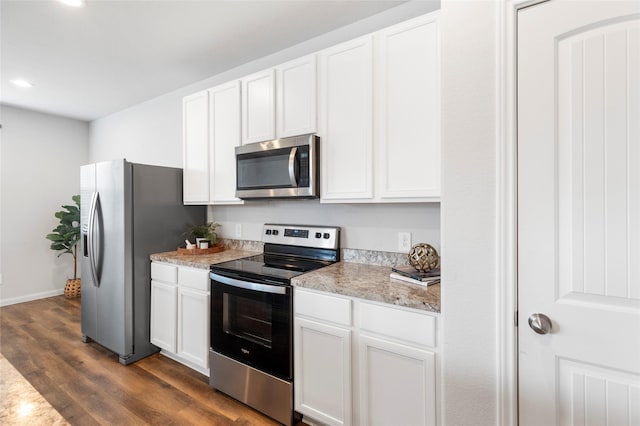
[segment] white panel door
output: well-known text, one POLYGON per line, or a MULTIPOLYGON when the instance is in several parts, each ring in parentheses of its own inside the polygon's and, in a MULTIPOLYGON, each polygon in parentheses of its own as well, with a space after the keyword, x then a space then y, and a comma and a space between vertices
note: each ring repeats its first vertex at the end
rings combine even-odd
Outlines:
POLYGON ((176 327, 177 311, 177 286, 152 280, 151 285, 150 342, 157 346, 172 353, 176 353, 176 341, 177 331, 176 327))
POLYGON ((241 145, 241 116, 240 81, 233 82, 221 85, 209 90, 209 105, 211 134, 210 143, 210 170, 209 174, 210 180, 209 186, 210 192, 209 198, 212 204, 239 204, 243 201, 235 197, 236 179, 235 147, 241 145))
POLYGON ((177 354, 187 360, 201 367, 208 368, 208 357, 210 337, 209 334, 209 326, 210 298, 208 293, 201 292, 181 287, 178 290, 178 322, 177 320, 178 333, 177 354))
POLYGON ((272 140, 275 139, 275 72, 272 68, 265 71, 257 73, 242 79, 242 144, 272 140))
POLYGON ((519 405, 521 425, 640 425, 640 17, 640 2, 588 2, 556 1, 524 8, 518 15, 518 227, 519 405), (526 321, 534 312, 550 317, 552 327, 549 334, 536 334, 526 321))
POLYGON ((365 201, 373 199, 372 171, 373 147, 372 130, 373 126, 372 81, 373 70, 372 55, 372 36, 366 36, 323 51, 319 54, 320 66, 320 77, 321 155, 321 201, 346 200, 365 201))
POLYGON ((376 57, 375 105, 376 143, 376 178, 379 185, 375 193, 382 201, 396 201, 406 198, 438 198, 440 194, 439 48, 438 13, 433 13, 394 26, 376 33, 375 45, 376 57))
POLYGON ((294 357, 294 363, 296 382, 294 390, 295 410, 325 424, 341 426, 351 424, 351 330, 337 327, 296 317, 294 325, 294 357))
POLYGON ((276 86, 277 96, 276 100, 277 110, 277 137, 279 138, 317 132, 317 107, 316 62, 315 55, 311 55, 277 66, 276 71, 276 86))
POLYGON ((400 425, 436 425, 435 379, 435 353, 367 336, 360 334, 359 339, 360 399, 360 424, 373 426, 400 425))
POLYGON ((208 116, 208 93, 205 91, 183 98, 183 199, 185 204, 207 204, 209 197, 209 176, 208 149, 209 139, 208 116))

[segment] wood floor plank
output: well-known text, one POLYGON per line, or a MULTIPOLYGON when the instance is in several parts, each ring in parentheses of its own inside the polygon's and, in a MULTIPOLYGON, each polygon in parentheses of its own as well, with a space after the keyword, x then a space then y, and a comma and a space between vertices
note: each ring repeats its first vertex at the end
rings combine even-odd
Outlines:
POLYGON ((231 398, 210 388, 207 377, 181 364, 159 354, 153 355, 128 366, 119 365, 117 355, 95 343, 81 342, 80 317, 80 299, 68 299, 62 296, 48 298, 0 308, 0 352, 71 425, 195 425, 208 424, 217 425, 272 426, 278 423, 231 398))

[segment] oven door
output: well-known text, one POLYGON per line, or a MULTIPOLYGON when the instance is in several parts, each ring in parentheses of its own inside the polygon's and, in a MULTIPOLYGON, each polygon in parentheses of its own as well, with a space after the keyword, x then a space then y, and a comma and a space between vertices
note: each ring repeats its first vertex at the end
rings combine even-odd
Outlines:
POLYGON ((211 307, 211 344, 214 351, 282 379, 291 381, 293 374, 292 351, 292 288, 287 285, 275 285, 262 280, 249 280, 234 278, 212 272, 211 277, 212 302, 211 307))

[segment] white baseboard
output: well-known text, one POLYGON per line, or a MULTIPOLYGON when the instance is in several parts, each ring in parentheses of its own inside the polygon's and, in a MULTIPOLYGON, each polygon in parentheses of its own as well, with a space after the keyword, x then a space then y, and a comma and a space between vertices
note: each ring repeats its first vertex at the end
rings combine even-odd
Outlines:
POLYGON ((12 298, 8 299, 0 299, 0 307, 31 301, 51 297, 61 295, 64 293, 64 288, 59 289, 27 295, 12 298))

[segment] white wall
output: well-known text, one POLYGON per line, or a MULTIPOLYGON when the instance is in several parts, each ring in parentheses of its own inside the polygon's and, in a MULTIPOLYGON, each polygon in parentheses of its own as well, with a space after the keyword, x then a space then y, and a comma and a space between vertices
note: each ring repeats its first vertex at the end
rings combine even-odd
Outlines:
POLYGON ((428 242, 440 251, 440 207, 438 203, 372 205, 362 204, 343 204, 333 205, 321 204, 316 200, 252 201, 240 206, 214 206, 209 208, 209 219, 214 220, 223 226, 219 229, 219 236, 226 238, 238 238, 250 240, 262 240, 262 224, 270 223, 317 224, 342 227, 341 246, 347 248, 396 252, 398 247, 397 233, 401 231, 410 231, 413 244, 420 242, 428 242), (239 222, 242 228, 240 237, 235 235, 236 226, 239 222))
POLYGON ((62 293, 67 278, 73 278, 73 257, 67 254, 58 258, 57 253, 49 249, 50 241, 44 238, 59 224, 53 214, 64 204, 72 204, 71 196, 79 193, 79 166, 88 162, 89 123, 2 105, 0 109, 2 128, 0 132, 1 142, 0 194, 1 204, 0 228, 2 232, 0 243, 0 265, 3 280, 0 289, 0 305, 16 303, 62 293))
POLYGON ((496 224, 497 116, 496 101, 497 95, 498 11, 503 5, 498 1, 470 1, 444 0, 441 7, 442 66, 441 79, 442 113, 443 196, 442 209, 442 260, 443 264, 442 297, 443 341, 443 425, 497 425, 497 371, 496 333, 498 329, 496 307, 496 271, 497 255, 496 224))
MULTIPOLYGON (((182 167, 182 97, 249 74, 357 37, 434 10, 440 5, 436 2, 409 2, 379 14, 265 57, 256 60, 189 86, 92 122, 90 130, 90 161, 99 161, 125 157, 130 161, 177 167, 182 167)), ((342 247, 393 251, 397 251, 397 231, 412 231, 414 242, 427 242, 439 249, 440 243, 439 226, 439 204, 399 205, 378 206, 374 205, 320 205, 312 201, 287 201, 268 204, 251 202, 241 207, 233 206, 222 206, 210 208, 210 218, 223 223, 221 235, 235 239, 235 223, 241 223, 243 227, 242 239, 260 239, 259 226, 268 221, 314 224, 327 224, 344 226, 342 247)))

